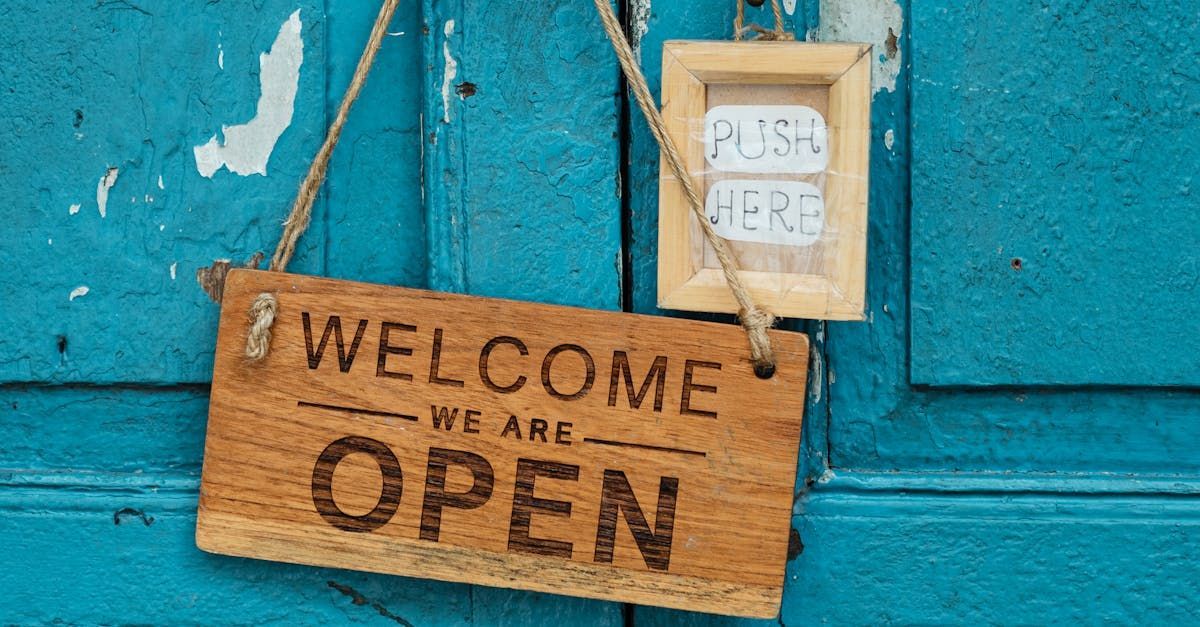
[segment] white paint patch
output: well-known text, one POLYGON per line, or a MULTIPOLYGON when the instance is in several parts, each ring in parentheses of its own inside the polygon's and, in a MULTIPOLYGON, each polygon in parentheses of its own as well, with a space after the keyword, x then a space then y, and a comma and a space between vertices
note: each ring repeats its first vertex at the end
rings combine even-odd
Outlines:
POLYGON ((629 5, 631 30, 630 28, 631 40, 631 47, 635 54, 636 59, 640 64, 641 56, 641 42, 648 30, 648 23, 651 16, 651 0, 632 0, 629 5))
POLYGON ((69 215, 74 215, 78 213, 81 209, 81 204, 76 203, 69 206, 69 215))
POLYGON ((268 161, 279 138, 292 122, 301 66, 303 61, 302 24, 300 18, 300 10, 296 10, 282 26, 269 52, 260 55, 260 77, 261 92, 254 118, 245 124, 223 127, 224 144, 220 143, 215 135, 205 144, 194 148, 197 169, 201 175, 210 178, 222 167, 242 176, 253 174, 266 175, 268 161))
POLYGON ((52 238, 49 238, 48 241, 48 245, 53 245, 53 241, 52 238))
POLYGON ((223 70, 224 68, 224 53, 222 44, 219 41, 218 46, 218 53, 217 60, 219 68, 223 70))
POLYGON ((765 173, 814 173, 823 171, 828 165, 828 136, 825 119, 814 109, 801 105, 719 105, 707 111, 704 118, 704 155, 709 165, 718 170, 736 172, 765 173))
POLYGON ((176 280, 177 270, 177 262, 170 264, 170 276, 172 280, 176 280))
POLYGON ((165 189, 164 182, 162 175, 158 175, 157 185, 160 190, 164 190, 165 189))
POLYGON ((160 224, 159 228, 161 232, 165 230, 165 224, 160 224))
POLYGON ((109 167, 106 172, 100 179, 97 186, 96 197, 99 213, 102 218, 106 217, 109 192, 116 182, 119 174, 118 168, 113 167, 109 167))
POLYGON ((723 179, 712 185, 706 197, 705 209, 707 218, 717 234, 731 240, 799 247, 811 246, 822 234, 824 219, 824 201, 821 191, 814 185, 801 181, 782 181, 758 179, 723 179))
POLYGON ((894 146, 895 138, 895 134, 893 129, 888 129, 884 135, 884 141, 885 145, 888 150, 892 150, 894 146))
POLYGON ((903 13, 898 0, 820 0, 820 21, 819 40, 827 41, 865 42, 873 45, 872 81, 874 93, 884 90, 894 92, 902 61, 902 52, 899 47, 890 59, 887 55, 889 28, 896 39, 901 37, 903 25, 903 13))
POLYGON ((444 64, 443 77, 443 82, 441 90, 443 100, 444 114, 443 119, 444 123, 449 123, 451 119, 450 114, 450 94, 452 82, 457 75, 457 62, 453 57, 450 49, 449 38, 453 34, 455 27, 455 20, 451 19, 445 23, 444 30, 445 39, 443 43, 444 64))
POLYGON ((73 301, 77 298, 84 296, 88 294, 90 290, 87 286, 80 286, 75 288, 70 292, 69 297, 69 301, 73 301))
POLYGON ((787 15, 793 15, 795 11, 797 0, 783 0, 783 7, 787 15))

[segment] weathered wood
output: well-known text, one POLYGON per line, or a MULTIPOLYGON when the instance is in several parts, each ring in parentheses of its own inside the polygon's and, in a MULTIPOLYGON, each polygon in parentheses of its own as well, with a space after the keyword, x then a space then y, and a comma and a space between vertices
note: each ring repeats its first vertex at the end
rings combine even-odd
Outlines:
POLYGON ((761 617, 775 616, 781 596, 808 358, 806 335, 772 331, 780 363, 773 379, 758 379, 749 361, 746 336, 735 326, 505 301, 240 269, 227 279, 216 358, 197 535, 200 548, 220 553, 761 617), (261 292, 274 292, 280 301, 270 355, 263 363, 251 364, 243 356, 249 304, 261 292))

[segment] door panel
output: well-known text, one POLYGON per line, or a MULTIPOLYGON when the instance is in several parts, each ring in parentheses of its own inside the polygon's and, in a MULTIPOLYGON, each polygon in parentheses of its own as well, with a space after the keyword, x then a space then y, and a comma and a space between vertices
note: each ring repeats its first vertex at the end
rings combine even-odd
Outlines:
MULTIPOLYGON (((125 2, 79 3, 8 0, 0 13, 0 28, 11 36, 0 50, 0 81, 6 92, 0 111, 0 193, 6 198, 4 259, 0 266, 0 320, 7 332, 0 336, 0 382, 174 383, 207 381, 211 371, 211 334, 218 310, 194 285, 194 271, 222 257, 240 262, 274 244, 283 215, 324 130, 325 41, 322 2, 271 0, 255 3, 188 3, 157 1, 141 7, 125 2), (248 123, 259 111, 260 55, 270 49, 296 10, 303 26, 299 43, 283 36, 280 56, 303 55, 291 122, 270 153, 266 175, 235 176, 222 169, 210 181, 199 173, 193 151, 228 126, 248 123), (111 187, 101 181, 115 167, 111 187)), ((323 222, 319 219, 297 255, 296 270, 319 273, 323 222)), ((263 106, 263 114, 283 116, 289 108, 284 105, 263 106)), ((262 151, 248 142, 239 148, 256 155, 262 151)), ((257 156, 250 155, 246 167, 257 164, 257 156)))
POLYGON ((1144 4, 976 1, 953 4, 915 3, 912 9, 912 382, 920 385, 1047 385, 1194 386, 1200 383, 1200 246, 1195 164, 1200 162, 1200 85, 1192 68, 1200 33, 1194 4, 1144 4))
POLYGON ((426 27, 431 33, 424 58, 433 75, 425 99, 425 184, 433 287, 482 295, 611 309, 620 307, 620 188, 617 180, 619 147, 616 67, 592 4, 542 2, 513 4, 470 0, 427 2, 426 27))
MULTIPOLYGON (((0 24, 21 41, 2 50, 5 78, 58 77, 16 104, 0 103, 0 122, 20 132, 17 145, 0 144, 0 188, 9 193, 7 237, 21 244, 0 271, 1 314, 11 330, 0 345, 0 552, 14 558, 0 578, 0 616, 5 622, 286 624, 353 623, 436 625, 504 625, 545 621, 573 625, 619 625, 623 608, 611 603, 208 555, 194 546, 195 511, 218 307, 200 292, 192 273, 218 256, 241 260, 273 246, 300 180, 342 95, 378 9, 378 3, 278 3, 105 3, 81 8, 65 3, 0 2, 0 24), (252 119, 259 94, 258 60, 298 6, 305 46, 293 119, 269 159, 267 176, 199 175, 192 150, 220 128, 252 119), (97 163, 122 167, 102 220, 94 203, 97 163), (74 108, 83 109, 88 158, 72 153, 74 108), (91 290, 68 302, 79 275, 91 290), (44 100, 45 122, 25 112, 44 100), (69 253, 43 253, 49 239, 69 253), (68 336, 65 357, 58 352, 57 334, 68 336)), ((469 2, 403 3, 333 158, 327 184, 293 269, 346 278, 617 308, 621 295, 616 71, 590 7, 469 2), (555 47, 529 44, 557 28, 555 47), (456 62, 457 75, 447 80, 447 56, 456 62)))
MULTIPOLYGON (((1040 59, 996 40, 1028 38, 1043 8, 1028 6, 1010 21, 1027 27, 1009 30, 1000 3, 975 2, 953 12, 991 25, 975 34, 931 4, 821 1, 818 34, 823 38, 873 42, 881 63, 900 62, 895 85, 877 81, 872 106, 868 302, 866 322, 811 325, 816 350, 805 427, 807 467, 803 467, 793 523, 797 541, 786 581, 780 624, 854 624, 1031 623, 1095 621, 1195 621, 1195 535, 1200 458, 1195 454, 1200 394, 1189 388, 1153 389, 1167 378, 1132 380, 1133 387, 1108 385, 1080 351, 1072 358, 1027 354, 1059 365, 1066 374, 1006 381, 936 379, 918 373, 918 362, 976 365, 969 357, 937 352, 970 335, 970 347, 993 358, 1011 344, 975 329, 930 333, 919 317, 925 313, 967 318, 976 299, 997 312, 1005 305, 989 283, 958 284, 953 265, 932 271, 946 247, 968 249, 973 235, 945 235, 938 224, 980 228, 994 218, 983 205, 919 203, 935 183, 955 198, 981 195, 989 183, 979 168, 928 152, 942 137, 937 124, 951 124, 954 117, 928 104, 929 91, 987 70, 955 60, 986 44, 1012 68, 1040 59), (910 126, 909 89, 914 107, 925 106, 924 122, 910 126), (910 81, 909 61, 922 82, 910 81)), ((652 311, 657 150, 634 112, 631 143, 634 293, 637 307, 652 311)), ((641 55, 654 86, 661 40, 680 37, 724 37, 721 3, 655 2, 645 26, 641 55)), ((750 622, 638 607, 637 624, 731 625, 750 622)), ((1125 369, 1168 364, 1165 356, 1122 341, 1109 352, 1125 369)), ((1117 37, 1125 18, 1097 14, 1089 27, 1117 37)), ((1189 318, 1177 316, 1163 333, 1181 343, 1189 318)), ((966 114, 963 124, 998 125, 991 110, 966 114)), ((1052 5, 1045 11, 1093 11, 1093 4, 1052 5)), ((1153 45, 1178 52, 1171 38, 1146 37, 1153 45)), ((1177 213, 1180 197, 1154 189, 1177 213)), ((1113 336, 1124 338, 1127 324, 1111 326, 1113 336)), ((1153 347, 1175 346, 1165 339, 1146 340, 1153 347)), ((1185 305, 1177 293, 1163 301, 1185 305)), ((1118 285, 1117 275, 1096 278, 1118 285)), ((1045 30, 1062 37, 1061 26, 1045 30)), ((1061 223, 1074 219, 1063 209, 1061 223)), ((1127 291, 1143 288, 1130 280, 1127 291)))

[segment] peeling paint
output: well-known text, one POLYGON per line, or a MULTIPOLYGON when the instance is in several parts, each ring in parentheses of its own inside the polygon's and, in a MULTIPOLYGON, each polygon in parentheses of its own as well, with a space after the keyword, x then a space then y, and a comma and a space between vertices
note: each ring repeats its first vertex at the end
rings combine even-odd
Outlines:
POLYGON ((635 58, 640 62, 641 58, 641 41, 647 32, 649 27, 648 23, 651 15, 651 0, 632 0, 629 5, 630 21, 631 46, 635 54, 635 58))
POLYGON ((87 295, 90 290, 87 286, 82 285, 77 287, 72 290, 69 295, 69 301, 73 301, 77 298, 87 295))
POLYGON ((783 8, 787 15, 793 15, 795 11, 797 0, 783 0, 783 8))
POLYGON ((895 138, 895 134, 893 129, 888 129, 884 134, 884 143, 887 149, 892 150, 894 146, 895 138))
POLYGON ((875 93, 882 91, 895 92, 896 80, 901 68, 902 54, 897 45, 903 26, 903 11, 897 0, 821 0, 819 39, 823 41, 839 41, 862 42, 873 45, 872 85, 875 93))
POLYGON ((812 351, 812 363, 810 368, 810 372, 812 377, 812 383, 809 390, 810 400, 814 403, 819 403, 822 398, 823 387, 822 376, 824 371, 823 366, 823 359, 820 351, 812 351))
POLYGON ((81 204, 76 203, 70 205, 68 210, 70 215, 74 215, 78 213, 81 209, 81 204))
POLYGON ((119 175, 119 169, 114 167, 109 167, 106 172, 99 180, 97 187, 96 197, 99 213, 102 218, 106 217, 107 205, 108 201, 109 191, 115 184, 119 175))
POLYGON ((157 185, 160 190, 164 190, 165 189, 164 182, 162 175, 158 175, 157 185))
POLYGON ((302 24, 300 18, 300 10, 296 10, 282 26, 269 52, 260 55, 260 95, 255 116, 248 123, 232 126, 222 126, 223 144, 215 134, 206 144, 194 148, 197 169, 201 175, 210 178, 222 167, 242 176, 253 174, 266 175, 268 161, 279 138, 292 122, 301 66, 303 62, 302 24))
POLYGON ((170 266, 169 270, 171 279, 175 280, 177 276, 177 268, 178 262, 173 262, 170 266))
POLYGON ((444 64, 443 77, 443 81, 441 90, 443 102, 443 109, 444 113, 443 120, 444 123, 449 123, 451 119, 450 114, 450 95, 452 82, 457 75, 457 70, 458 64, 451 54, 449 40, 455 29, 455 20, 451 19, 446 21, 444 28, 445 39, 443 43, 444 64))
POLYGON ((219 68, 223 70, 224 68, 224 53, 222 44, 218 42, 218 55, 217 60, 219 68))

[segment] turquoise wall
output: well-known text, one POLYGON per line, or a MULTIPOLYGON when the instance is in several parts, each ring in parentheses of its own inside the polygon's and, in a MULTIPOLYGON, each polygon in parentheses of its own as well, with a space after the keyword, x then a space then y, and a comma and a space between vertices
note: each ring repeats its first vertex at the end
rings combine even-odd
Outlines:
MULTIPOLYGON (((867 322, 788 322, 812 335, 815 348, 793 527, 799 541, 789 565, 780 624, 1137 622, 1200 623, 1200 339, 1200 239, 1194 169, 1200 155, 1200 22, 1187 3, 970 0, 949 4, 883 0, 784 1, 790 27, 808 39, 865 41, 875 45, 867 322)), ((351 75, 377 3, 265 0, 230 2, 0 0, 0 217, 0 516, 0 623, 362 623, 426 625, 706 625, 755 623, 657 609, 209 555, 196 550, 193 535, 217 308, 197 286, 194 272, 220 258, 241 262, 274 246, 281 219, 351 75)), ((636 107, 630 110, 591 2, 404 1, 334 158, 328 182, 292 269, 333 277, 655 314, 655 296, 657 150, 636 107)), ((663 40, 729 37, 732 1, 638 0, 623 10, 655 93, 663 40)))

